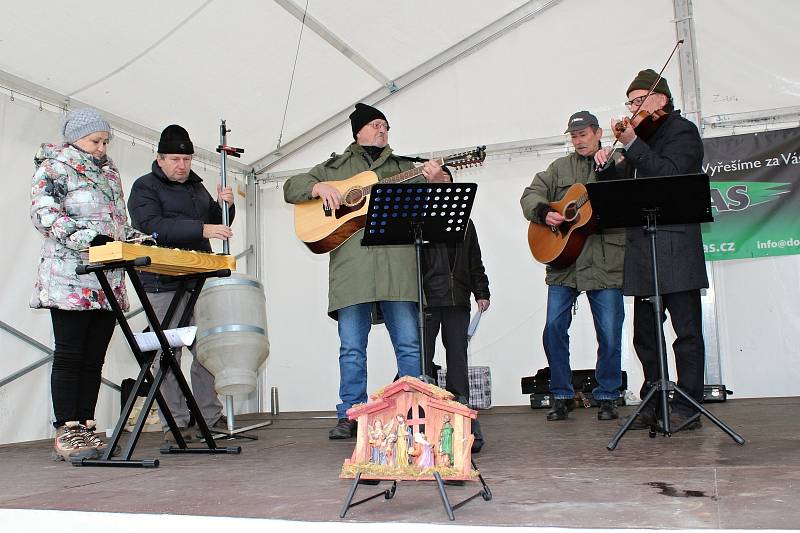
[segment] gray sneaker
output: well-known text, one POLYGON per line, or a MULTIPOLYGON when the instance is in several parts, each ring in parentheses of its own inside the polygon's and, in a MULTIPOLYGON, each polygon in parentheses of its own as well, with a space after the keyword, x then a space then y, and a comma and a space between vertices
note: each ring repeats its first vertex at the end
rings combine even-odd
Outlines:
MULTIPOLYGON (((209 425, 209 429, 212 435, 220 433, 227 433, 228 430, 226 417, 223 414, 213 425, 209 425)), ((203 442, 204 438, 202 432, 196 427, 195 437, 203 442)))
MULTIPOLYGON (((188 428, 179 426, 179 430, 181 435, 186 443, 189 443, 193 442, 193 438, 192 431, 188 428)), ((172 433, 168 428, 164 433, 164 437, 163 442, 166 445, 171 445, 178 444, 172 433)))

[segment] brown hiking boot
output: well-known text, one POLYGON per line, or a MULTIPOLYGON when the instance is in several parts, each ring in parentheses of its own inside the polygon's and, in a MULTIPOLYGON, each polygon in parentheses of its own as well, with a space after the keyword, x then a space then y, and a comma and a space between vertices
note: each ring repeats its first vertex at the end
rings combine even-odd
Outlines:
POLYGON ((63 461, 71 460, 73 458, 96 458, 98 454, 97 450, 87 444, 83 436, 83 427, 76 421, 69 421, 57 429, 52 456, 54 460, 63 461))

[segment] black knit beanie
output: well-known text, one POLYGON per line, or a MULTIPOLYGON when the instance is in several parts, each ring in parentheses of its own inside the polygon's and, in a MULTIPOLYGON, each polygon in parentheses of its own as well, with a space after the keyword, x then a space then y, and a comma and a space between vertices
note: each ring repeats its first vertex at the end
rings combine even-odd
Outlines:
POLYGON ((186 130, 181 126, 173 124, 167 127, 162 131, 158 146, 157 152, 161 154, 194 154, 193 145, 186 130))
POLYGON ((353 138, 355 139, 358 132, 367 124, 376 119, 380 119, 386 121, 388 125, 388 121, 383 113, 374 107, 361 103, 357 103, 353 112, 349 116, 351 123, 353 138))
MULTIPOLYGON (((639 72, 626 91, 626 95, 637 89, 650 90, 658 77, 658 73, 651 69, 647 69, 639 72)), ((655 86, 653 92, 663 94, 670 100, 672 100, 672 96, 666 79, 662 77, 655 86)))

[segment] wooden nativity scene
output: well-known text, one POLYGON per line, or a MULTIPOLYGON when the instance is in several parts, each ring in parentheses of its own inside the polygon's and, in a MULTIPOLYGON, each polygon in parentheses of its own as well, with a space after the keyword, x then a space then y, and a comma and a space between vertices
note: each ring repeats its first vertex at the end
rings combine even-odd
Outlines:
POLYGON ((340 477, 368 479, 385 480, 434 480, 437 476, 445 480, 473 480, 480 474, 473 466, 471 455, 472 436, 472 420, 477 418, 477 411, 456 401, 450 392, 412 377, 406 376, 375 392, 367 403, 354 406, 347 411, 349 419, 357 421, 357 441, 352 456, 344 461, 340 477))

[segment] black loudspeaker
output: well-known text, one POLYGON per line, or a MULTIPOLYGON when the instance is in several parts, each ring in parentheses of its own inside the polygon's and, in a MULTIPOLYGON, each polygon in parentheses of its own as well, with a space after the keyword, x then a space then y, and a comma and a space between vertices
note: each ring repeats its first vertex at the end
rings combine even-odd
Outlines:
POLYGON ((728 395, 733 395, 733 391, 727 389, 725 385, 719 384, 706 384, 704 387, 703 402, 725 402, 728 395))
MULTIPOLYGON (((127 378, 122 380, 120 387, 121 387, 121 400, 120 405, 121 413, 123 409, 128 398, 132 392, 136 382, 136 380, 131 378, 127 378)), ((140 387, 137 395, 143 397, 147 396, 147 392, 146 384, 142 382, 142 386, 140 387)))

